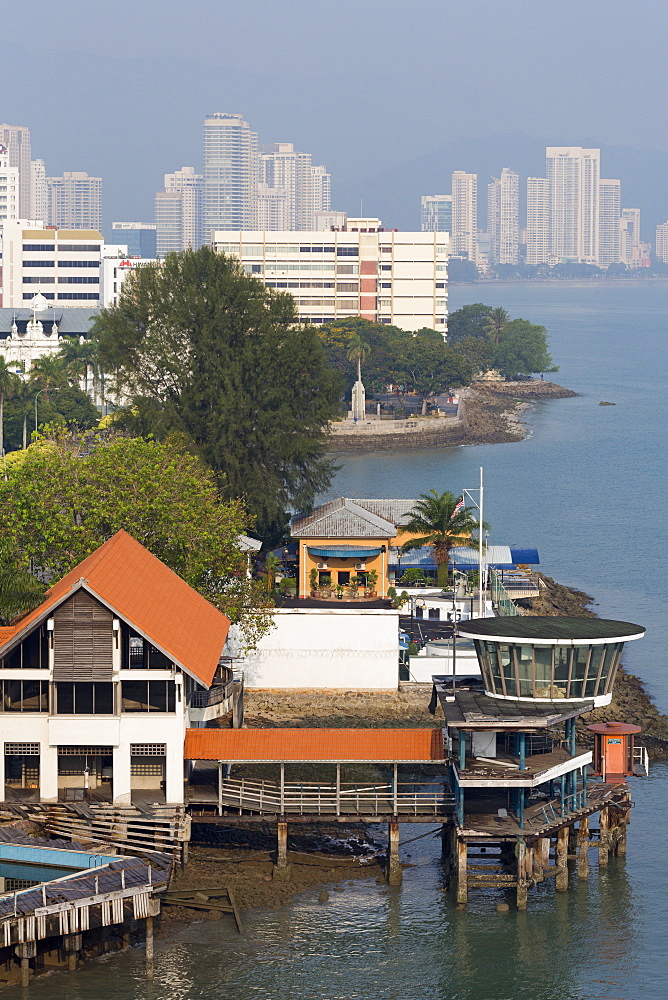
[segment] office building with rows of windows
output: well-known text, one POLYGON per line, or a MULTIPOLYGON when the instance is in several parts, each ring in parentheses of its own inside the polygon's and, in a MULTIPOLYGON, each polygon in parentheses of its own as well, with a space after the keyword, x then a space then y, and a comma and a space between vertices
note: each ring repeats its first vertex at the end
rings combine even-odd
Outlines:
POLYGON ((100 298, 100 272, 103 238, 98 230, 73 230, 45 228, 41 221, 9 220, 2 224, 2 306, 23 309, 39 291, 49 303, 72 307, 97 308, 100 298))
POLYGON ((382 229, 379 219, 348 219, 346 229, 327 232, 221 231, 214 232, 214 246, 217 251, 238 257, 245 271, 261 279, 267 287, 287 291, 294 297, 301 320, 319 325, 339 319, 359 316, 370 321, 390 324, 412 331, 427 327, 445 334, 447 329, 447 265, 449 234, 441 232, 401 232, 382 229))

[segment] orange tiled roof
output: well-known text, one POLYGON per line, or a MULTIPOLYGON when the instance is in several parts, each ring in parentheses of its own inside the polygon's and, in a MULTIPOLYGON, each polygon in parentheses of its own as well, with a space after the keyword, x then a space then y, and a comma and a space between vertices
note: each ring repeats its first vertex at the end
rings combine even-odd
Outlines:
POLYGON ((10 628, 0 629, 0 655, 4 644, 56 605, 83 580, 88 590, 182 666, 206 685, 212 681, 230 625, 229 619, 125 531, 121 530, 50 588, 43 603, 10 628))
POLYGON ((444 761, 443 739, 441 729, 303 729, 299 728, 273 729, 187 729, 183 756, 189 760, 212 760, 246 762, 391 762, 444 761))

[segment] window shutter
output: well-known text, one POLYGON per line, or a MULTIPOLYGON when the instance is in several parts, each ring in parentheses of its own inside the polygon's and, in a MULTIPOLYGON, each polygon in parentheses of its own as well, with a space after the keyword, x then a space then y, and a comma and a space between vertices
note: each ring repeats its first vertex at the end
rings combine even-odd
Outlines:
POLYGON ((80 589, 54 612, 54 681, 112 681, 113 633, 113 614, 84 590, 80 589))

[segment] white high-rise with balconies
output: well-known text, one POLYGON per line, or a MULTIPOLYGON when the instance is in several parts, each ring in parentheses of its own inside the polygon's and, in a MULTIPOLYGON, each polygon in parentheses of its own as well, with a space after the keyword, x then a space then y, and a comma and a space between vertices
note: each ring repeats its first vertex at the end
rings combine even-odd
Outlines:
POLYGON ((29 129, 24 126, 14 126, 6 124, 0 124, 0 144, 6 147, 9 158, 9 166, 18 170, 19 182, 19 217, 26 219, 35 217, 31 201, 31 142, 29 129))
POLYGON ((31 203, 33 211, 33 215, 35 219, 43 220, 45 223, 49 221, 49 199, 46 175, 46 168, 44 159, 31 160, 31 203))
POLYGON ((488 232, 490 240, 490 263, 517 264, 519 260, 519 174, 504 167, 499 178, 494 178, 488 186, 488 232))
POLYGON ((621 231, 620 227, 621 213, 621 182, 617 179, 601 179, 599 183, 599 255, 598 262, 601 267, 606 267, 621 262, 621 231))
POLYGON ((550 209, 551 255, 558 260, 565 262, 571 261, 599 265, 599 232, 600 150, 577 147, 546 147, 547 178, 549 185, 550 209))
POLYGON ((10 159, 7 147, 0 143, 0 221, 18 219, 18 210, 20 199, 19 173, 18 168, 10 166, 10 159))
POLYGON ((620 254, 622 262, 628 267, 638 267, 643 256, 643 249, 641 245, 640 208, 625 208, 621 210, 620 229, 620 254))
POLYGON ((196 249, 202 245, 202 191, 203 177, 190 166, 186 166, 172 173, 164 175, 164 189, 156 194, 154 219, 156 226, 156 251, 159 258, 170 252, 180 252, 189 248, 196 249))
POLYGON ((315 228, 315 212, 330 210, 330 177, 324 166, 313 166, 310 153, 297 152, 292 143, 280 142, 266 149, 259 155, 259 175, 257 221, 257 229, 278 230, 310 231, 315 228))
POLYGON ((258 158, 257 135, 240 114, 216 113, 205 117, 203 129, 203 184, 202 195, 203 243, 210 244, 213 231, 248 229, 255 228, 258 185, 258 158))
POLYGON ((549 261, 551 255, 550 238, 550 210, 549 183, 546 178, 528 177, 527 182, 527 215, 526 238, 526 265, 535 266, 549 261))
POLYGON ((63 229, 100 230, 102 223, 101 196, 102 192, 102 179, 98 177, 91 177, 85 172, 64 172, 63 177, 47 177, 46 182, 49 200, 49 224, 63 229))
POLYGON ((668 264, 668 220, 667 222, 660 224, 656 227, 655 246, 656 257, 664 263, 668 264))
POLYGON ((451 251, 453 256, 461 255, 466 257, 475 264, 477 260, 477 174, 468 173, 463 171, 455 171, 452 175, 452 218, 451 251))

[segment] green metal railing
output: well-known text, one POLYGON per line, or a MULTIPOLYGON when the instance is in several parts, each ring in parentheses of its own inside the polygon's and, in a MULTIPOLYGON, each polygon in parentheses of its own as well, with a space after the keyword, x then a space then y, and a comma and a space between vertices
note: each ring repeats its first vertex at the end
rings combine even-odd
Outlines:
POLYGON ((521 614, 521 612, 507 592, 501 580, 501 575, 492 567, 489 568, 491 597, 493 604, 497 607, 499 616, 516 616, 521 614))

